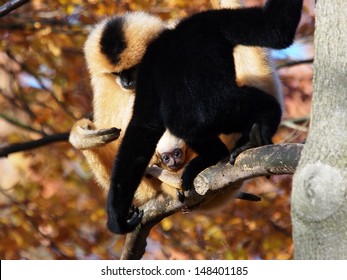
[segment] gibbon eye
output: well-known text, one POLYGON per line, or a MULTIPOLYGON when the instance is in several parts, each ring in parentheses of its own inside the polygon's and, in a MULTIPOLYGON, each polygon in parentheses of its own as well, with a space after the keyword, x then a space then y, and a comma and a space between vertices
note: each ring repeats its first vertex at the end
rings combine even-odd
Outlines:
POLYGON ((128 71, 124 71, 120 73, 119 78, 120 78, 121 86, 125 89, 132 90, 130 89, 135 89, 136 81, 132 72, 128 71))
POLYGON ((170 161, 170 157, 167 155, 163 155, 161 158, 162 162, 165 164, 166 164, 170 161))
POLYGON ((174 157, 177 158, 181 158, 183 154, 181 149, 175 149, 173 153, 174 157))
POLYGON ((118 72, 112 72, 113 75, 118 77, 119 75, 120 77, 120 73, 118 72))

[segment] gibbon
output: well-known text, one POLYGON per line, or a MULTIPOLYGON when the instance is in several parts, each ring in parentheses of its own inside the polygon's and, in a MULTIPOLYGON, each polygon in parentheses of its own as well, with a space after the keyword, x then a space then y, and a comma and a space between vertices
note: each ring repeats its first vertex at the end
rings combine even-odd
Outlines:
POLYGON ((167 130, 160 139, 158 143, 154 154, 151 160, 149 165, 146 170, 146 174, 155 177, 161 181, 161 188, 163 192, 175 198, 184 199, 181 195, 181 179, 180 179, 183 168, 189 160, 193 158, 193 151, 187 147, 183 140, 178 138, 173 135, 167 130))
MULTIPOLYGON (((150 166, 146 170, 146 174, 151 175, 158 179, 162 182, 161 185, 162 190, 167 194, 169 194, 173 197, 177 196, 183 203, 184 197, 180 191, 181 189, 181 176, 185 166, 190 160, 194 158, 195 154, 184 142, 183 140, 176 137, 167 130, 161 138, 157 145, 154 157, 152 158, 150 166)), ((251 201, 261 201, 260 197, 253 194, 237 191, 235 194, 235 190, 231 189, 231 191, 227 191, 216 195, 215 199, 205 202, 199 207, 199 211, 210 212, 213 210, 217 210, 225 206, 227 201, 229 201, 231 197, 251 201)))
POLYGON ((155 157, 154 163, 169 171, 174 172, 180 170, 186 163, 189 158, 192 158, 193 155, 188 155, 188 149, 186 145, 182 139, 178 138, 173 135, 167 130, 157 144, 154 157, 155 157))
MULTIPOLYGON (((245 85, 255 87, 275 97, 283 108, 283 95, 281 83, 278 74, 275 70, 269 57, 269 50, 259 47, 237 46, 234 50, 234 55, 237 85, 241 86, 245 85)), ((161 186, 173 194, 172 190, 167 185, 179 190, 181 187, 181 182, 180 178, 182 174, 183 168, 189 161, 193 159, 196 155, 190 148, 186 146, 183 140, 176 137, 169 133, 165 132, 166 137, 162 137, 159 142, 155 151, 156 159, 147 170, 146 172, 155 177, 160 177, 163 182, 161 186), (185 156, 180 158, 180 160, 175 162, 176 169, 170 168, 162 157, 169 157, 169 162, 174 161, 174 153, 178 148, 185 156)), ((226 206, 231 197, 235 196, 235 189, 229 189, 216 195, 215 199, 210 200, 200 205, 199 210, 205 212, 219 209, 226 206)), ((239 132, 233 134, 225 135, 221 134, 220 137, 224 144, 231 150, 240 136, 239 132)), ((219 1, 212 1, 214 7, 235 9, 241 6, 240 0, 230 0, 222 2, 219 6, 219 1)), ((235 197, 259 202, 260 198, 251 194, 238 192, 235 197)), ((179 195, 179 198, 183 199, 183 197, 179 195)))
MULTIPOLYGON (((159 19, 140 12, 135 12, 120 16, 107 18, 94 27, 85 44, 84 51, 93 87, 93 105, 94 115, 93 120, 85 119, 76 122, 71 130, 69 142, 76 148, 82 151, 91 170, 97 182, 103 189, 108 190, 110 183, 110 177, 113 159, 116 154, 125 129, 130 119, 134 98, 135 68, 139 63, 150 41, 167 28, 166 24, 159 19), (112 31, 113 26, 119 27, 120 21, 125 27, 129 46, 133 46, 128 53, 123 53, 122 63, 114 63, 102 52, 101 45, 105 50, 109 44, 106 40, 112 37, 102 39, 102 35, 107 33, 107 27, 112 31), (122 132, 113 127, 122 128, 122 132)), ((183 141, 166 132, 158 144, 156 155, 174 150, 175 146, 187 152, 185 157, 181 159, 180 166, 175 170, 159 162, 158 158, 154 158, 148 173, 156 178, 144 178, 135 194, 135 204, 139 206, 155 196, 161 191, 175 198, 181 186, 180 176, 184 165, 195 156, 194 152, 186 147, 183 141)), ((278 78, 270 66, 267 56, 267 52, 260 48, 239 46, 234 53, 237 75, 237 81, 244 84, 257 86, 278 97, 281 97, 278 78)), ((224 136, 224 142, 233 143, 234 137, 224 136)))
MULTIPOLYGON (((263 8, 251 8, 214 10, 198 13, 181 21, 174 29, 164 30, 149 45, 137 70, 136 91, 132 117, 128 125, 112 169, 111 183, 107 198, 108 228, 114 233, 126 233, 132 231, 141 221, 143 214, 138 208, 131 206, 134 195, 153 154, 160 138, 167 129, 176 136, 184 140, 198 155, 186 165, 182 175, 182 188, 189 191, 197 174, 207 167, 226 157, 229 153, 228 149, 218 137, 221 133, 227 134, 238 132, 242 134, 229 158, 232 163, 239 153, 251 147, 272 143, 271 139, 278 127, 281 117, 281 106, 274 97, 255 87, 237 85, 235 67, 232 52, 236 45, 256 46, 279 49, 287 47, 293 42, 295 32, 301 16, 302 0, 268 0, 263 8), (257 125, 259 135, 253 135, 253 129, 257 125), (257 144, 251 139, 259 139, 257 144), (140 134, 142 141, 137 141, 140 134)), ((123 52, 128 52, 128 45, 117 46, 117 55, 115 56, 115 47, 110 48, 111 52, 105 51, 106 57, 113 57, 114 61, 121 60, 123 52)), ((124 41, 125 34, 120 32, 118 36, 124 41)))
MULTIPOLYGON (((84 48, 84 53, 91 80, 93 95, 93 121, 88 119, 82 119, 76 122, 72 127, 69 139, 71 144, 82 152, 98 184, 106 190, 109 189, 112 164, 132 114, 132 108, 135 96, 134 91, 136 71, 136 67, 140 62, 149 43, 167 28, 166 23, 156 17, 140 12, 133 12, 124 15, 106 18, 96 25, 88 36, 84 48), (123 45, 126 39, 128 50, 122 53, 122 57, 117 57, 117 49, 123 45), (126 33, 126 37, 121 40, 116 36, 120 33, 126 33), (107 56, 108 55, 114 51, 115 55, 107 56), (115 47, 113 51, 110 47, 115 47)), ((157 195, 160 190, 161 182, 155 178, 143 178, 135 196, 135 205, 141 205, 149 199, 157 195)))

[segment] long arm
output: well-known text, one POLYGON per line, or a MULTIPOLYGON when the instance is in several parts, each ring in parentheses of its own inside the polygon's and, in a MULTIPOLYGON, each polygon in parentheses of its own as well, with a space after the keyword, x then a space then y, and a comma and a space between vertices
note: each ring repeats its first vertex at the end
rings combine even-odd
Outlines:
POLYGON ((136 211, 130 211, 134 194, 139 184, 153 154, 157 143, 164 132, 165 128, 152 128, 141 122, 132 119, 127 129, 118 154, 114 163, 112 173, 110 189, 108 195, 107 201, 108 227, 113 233, 125 233, 133 231, 140 221, 142 216, 137 209, 133 208, 136 211))
POLYGON ((150 175, 158 179, 165 184, 166 184, 171 187, 177 189, 181 190, 181 173, 171 172, 156 165, 150 165, 146 170, 146 174, 150 175))
POLYGON ((164 132, 165 128, 161 121, 158 108, 153 104, 144 103, 137 100, 134 107, 134 114, 128 126, 113 167, 110 188, 107 199, 108 226, 109 230, 115 233, 125 233, 133 231, 142 219, 142 213, 136 208, 132 207, 132 201, 136 190, 144 174, 150 160, 154 153, 157 143, 164 132), (141 109, 137 110, 137 102, 141 104, 141 109))

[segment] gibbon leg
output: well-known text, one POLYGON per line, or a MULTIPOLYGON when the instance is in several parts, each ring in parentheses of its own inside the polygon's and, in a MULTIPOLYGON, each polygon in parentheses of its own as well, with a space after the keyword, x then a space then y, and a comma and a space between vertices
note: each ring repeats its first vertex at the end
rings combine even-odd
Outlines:
POLYGON ((249 132, 245 132, 237 142, 230 155, 230 162, 233 166, 238 155, 244 151, 251 148, 258 147, 263 145, 270 144, 268 140, 266 141, 265 142, 262 138, 261 131, 259 124, 255 123, 257 124, 254 124, 249 132))
POLYGON ((232 113, 226 115, 224 120, 227 126, 228 120, 227 122, 228 117, 231 121, 230 129, 236 129, 238 126, 238 129, 243 128, 242 135, 236 144, 230 155, 230 163, 234 164, 237 156, 247 149, 264 145, 272 144, 272 138, 278 128, 281 118, 281 107, 276 98, 258 89, 251 87, 244 86, 234 89, 231 95, 229 104, 232 107, 225 111, 232 113), (233 106, 242 108, 242 110, 234 112, 233 110, 233 106), (238 122, 243 122, 243 127, 240 127, 238 122))
POLYGON ((184 191, 188 190, 192 188, 195 177, 202 171, 208 167, 213 165, 229 155, 229 151, 222 141, 217 137, 201 138, 196 140, 190 141, 186 141, 187 145, 191 147, 198 155, 198 156, 191 160, 185 168, 182 175, 182 187, 184 191))

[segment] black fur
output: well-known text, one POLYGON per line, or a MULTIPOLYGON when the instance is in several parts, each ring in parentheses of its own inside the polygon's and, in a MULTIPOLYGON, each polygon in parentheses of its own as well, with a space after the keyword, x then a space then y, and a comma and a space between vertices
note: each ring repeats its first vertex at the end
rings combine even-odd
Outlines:
POLYGON ((126 42, 123 29, 124 23, 124 17, 114 17, 107 22, 105 27, 102 33, 100 43, 101 51, 107 58, 112 64, 117 64, 120 60, 119 55, 125 50, 126 46, 126 42))
POLYGON ((215 164, 230 153, 217 136, 221 133, 241 132, 243 136, 237 144, 237 153, 253 145, 251 139, 256 139, 252 135, 254 125, 259 130, 258 145, 269 144, 278 127, 281 116, 280 106, 274 97, 260 90, 250 87, 238 87, 235 80, 235 69, 232 50, 237 44, 275 48, 285 48, 291 44, 301 15, 302 0, 268 0, 264 8, 254 8, 231 10, 218 10, 199 13, 184 20, 173 30, 166 30, 148 47, 138 71, 135 102, 133 116, 127 129, 113 168, 110 190, 108 196, 108 228, 115 233, 124 233, 132 231, 140 223, 143 213, 131 207, 133 196, 159 140, 167 127, 175 135, 185 140, 188 145, 197 152, 198 156, 187 165, 182 176, 184 190, 191 188, 196 175, 208 166, 215 164))

